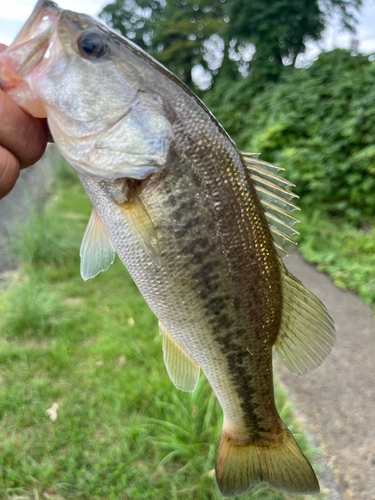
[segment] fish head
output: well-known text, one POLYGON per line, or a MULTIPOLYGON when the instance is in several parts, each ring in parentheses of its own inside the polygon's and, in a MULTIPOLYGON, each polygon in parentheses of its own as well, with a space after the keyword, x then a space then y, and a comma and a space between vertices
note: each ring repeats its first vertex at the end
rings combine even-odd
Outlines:
POLYGON ((37 4, 31 16, 14 41, 0 56, 0 84, 2 89, 27 112, 37 117, 47 117, 51 132, 59 151, 68 163, 81 174, 112 180, 123 177, 144 179, 165 165, 173 135, 173 130, 161 99, 146 83, 149 69, 144 59, 148 57, 132 44, 92 17, 61 9, 54 3, 48 0, 41 0, 37 4))

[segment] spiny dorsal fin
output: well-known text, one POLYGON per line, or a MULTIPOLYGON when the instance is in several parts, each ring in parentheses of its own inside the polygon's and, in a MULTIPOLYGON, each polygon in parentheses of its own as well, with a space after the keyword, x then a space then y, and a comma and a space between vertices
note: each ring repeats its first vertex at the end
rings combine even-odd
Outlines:
POLYGON ((150 216, 141 200, 132 185, 129 185, 127 195, 127 201, 119 205, 130 228, 137 238, 142 247, 157 267, 161 268, 161 258, 157 234, 153 223, 150 216))
POLYGON ((296 244, 292 238, 296 234, 300 234, 292 226, 298 221, 290 212, 300 209, 289 200, 299 197, 286 189, 295 185, 277 175, 277 172, 284 169, 258 159, 258 154, 241 152, 242 157, 247 167, 264 210, 275 245, 279 257, 283 258, 287 253, 284 247, 285 241, 296 244))
POLYGON ((80 274, 84 281, 94 277, 102 271, 107 270, 114 261, 115 257, 115 252, 113 248, 107 231, 104 225, 94 209, 93 207, 82 241, 80 249, 80 256, 81 260, 80 265, 80 274))
POLYGON ((164 360, 168 374, 173 384, 180 390, 188 392, 193 392, 198 382, 200 373, 200 367, 187 356, 187 355, 172 338, 159 322, 159 330, 162 337, 163 354, 164 360))
POLYGON ((292 275, 282 266, 281 270, 283 298, 283 309, 280 329, 274 346, 285 365, 293 374, 303 376, 313 371, 320 366, 326 357, 330 354, 336 338, 334 325, 325 307, 318 298, 306 289, 301 282, 292 275))

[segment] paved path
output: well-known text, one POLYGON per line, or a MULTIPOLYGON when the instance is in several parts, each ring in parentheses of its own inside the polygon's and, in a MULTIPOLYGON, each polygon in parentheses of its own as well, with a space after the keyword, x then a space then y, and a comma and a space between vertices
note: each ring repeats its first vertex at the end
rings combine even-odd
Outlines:
POLYGON ((296 252, 292 257, 286 258, 285 262, 290 271, 324 302, 335 323, 337 332, 337 343, 330 356, 318 370, 305 378, 295 377, 283 368, 278 370, 281 379, 286 385, 300 408, 307 418, 307 426, 314 435, 319 445, 326 453, 326 457, 343 500, 375 500, 375 322, 370 308, 363 305, 354 294, 338 289, 327 276, 316 271, 314 267, 304 262, 296 252))

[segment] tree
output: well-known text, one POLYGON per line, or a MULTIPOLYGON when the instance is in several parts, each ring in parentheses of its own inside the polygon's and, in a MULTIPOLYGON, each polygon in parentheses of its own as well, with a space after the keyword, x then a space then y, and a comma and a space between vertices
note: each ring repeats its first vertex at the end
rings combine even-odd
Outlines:
POLYGON ((246 64, 245 52, 249 52, 249 47, 253 47, 253 55, 249 69, 256 78, 277 79, 284 65, 294 64, 298 55, 306 50, 306 41, 320 39, 327 22, 327 13, 334 11, 339 12, 343 27, 353 31, 355 22, 353 13, 361 6, 362 0, 115 0, 103 9, 101 15, 108 24, 133 40, 173 71, 188 85, 192 85, 192 68, 199 65, 214 78, 218 71, 238 77, 246 64))
POLYGON ((251 64, 253 70, 272 76, 277 77, 283 65, 288 64, 294 64, 298 55, 305 52, 307 41, 320 39, 326 26, 328 13, 335 12, 340 14, 342 27, 348 30, 354 31, 355 19, 352 12, 361 6, 363 0, 325 0, 321 1, 313 0, 226 0, 223 6, 223 12, 230 20, 223 35, 227 44, 232 40, 236 40, 236 44, 245 43, 250 43, 254 45, 256 50, 251 64))
POLYGON ((146 51, 150 51, 155 28, 162 22, 165 9, 165 1, 161 0, 117 0, 105 6, 99 15, 107 24, 125 36, 129 38, 146 51))
POLYGON ((175 72, 188 85, 192 85, 192 68, 196 65, 201 65, 205 70, 209 70, 209 62, 205 56, 207 52, 206 43, 213 35, 219 31, 222 20, 221 3, 217 0, 168 0, 165 9, 164 20, 156 27, 153 40, 152 53, 162 63, 175 72))
POLYGON ((206 59, 207 48, 204 46, 210 37, 219 31, 222 20, 221 2, 217 0, 157 0, 116 0, 104 8, 100 15, 109 25, 138 44, 174 72, 188 85, 192 85, 192 78, 191 73, 194 66, 200 64, 205 70, 209 70, 209 64, 206 59))

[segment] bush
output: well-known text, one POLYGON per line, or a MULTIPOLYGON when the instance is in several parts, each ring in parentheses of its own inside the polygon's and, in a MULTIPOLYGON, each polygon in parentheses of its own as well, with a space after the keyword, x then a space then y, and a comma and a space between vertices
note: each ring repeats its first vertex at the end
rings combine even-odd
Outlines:
POLYGON ((261 158, 285 167, 287 178, 296 184, 295 192, 301 197, 301 207, 311 208, 324 206, 329 214, 342 216, 358 226, 375 213, 375 124, 375 64, 362 55, 352 56, 348 51, 337 49, 331 52, 322 53, 317 61, 308 69, 286 68, 279 82, 271 83, 261 90, 250 77, 239 82, 219 81, 205 98, 206 103, 236 141, 239 148, 262 153, 261 158))

